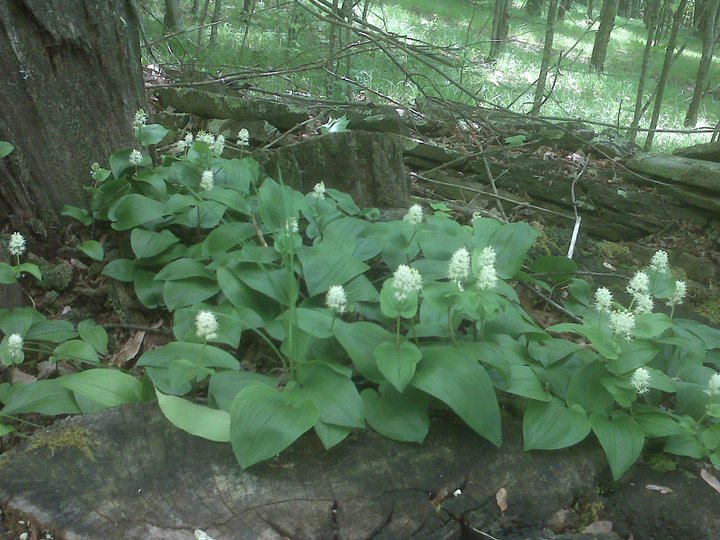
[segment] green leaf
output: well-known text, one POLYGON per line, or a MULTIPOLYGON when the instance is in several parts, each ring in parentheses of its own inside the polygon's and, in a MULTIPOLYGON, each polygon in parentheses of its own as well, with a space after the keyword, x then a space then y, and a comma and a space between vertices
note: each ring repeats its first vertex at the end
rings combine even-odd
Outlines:
POLYGON ((253 385, 239 392, 232 403, 230 433, 233 451, 243 469, 261 461, 271 458, 286 448, 317 423, 320 418, 319 408, 311 400, 292 401, 288 389, 281 392, 263 385, 253 385))
MULTIPOLYGON (((134 166, 130 164, 129 159, 132 149, 125 149, 114 152, 110 157, 110 167, 113 175, 116 179, 120 179, 123 173, 127 169, 134 166)), ((143 152, 143 158, 139 166, 146 166, 152 163, 148 155, 143 152)))
POLYGON ((0 159, 6 157, 13 151, 15 147, 11 143, 4 141, 0 141, 0 159))
POLYGON ((134 261, 129 259, 116 259, 111 261, 106 265, 101 273, 118 281, 125 282, 134 282, 136 270, 134 261))
POLYGON ((511 379, 510 383, 507 387, 502 389, 510 393, 535 400, 546 402, 550 401, 552 397, 550 393, 545 390, 540 380, 531 367, 517 363, 511 363, 511 379))
POLYGON ((666 313, 648 313, 636 316, 636 322, 632 332, 634 337, 648 339, 656 338, 662 334, 669 328, 673 327, 673 321, 666 313))
POLYGON ((609 419, 606 414, 594 412, 590 416, 590 422, 593 431, 599 440, 609 462, 614 480, 618 480, 623 474, 639 457, 643 447, 645 438, 644 432, 635 420, 623 411, 614 411, 609 419))
POLYGON ((179 238, 168 230, 163 230, 159 232, 148 231, 140 228, 134 228, 130 236, 131 247, 134 253, 137 258, 143 258, 152 257, 163 252, 173 245, 179 242, 179 238))
POLYGON ((613 397, 601 383, 602 378, 607 377, 610 372, 598 362, 592 362, 579 370, 572 378, 568 386, 567 395, 567 402, 570 404, 578 404, 588 413, 596 411, 606 412, 610 411, 614 401, 613 397))
POLYGON ((168 368, 176 359, 186 358, 197 359, 199 364, 208 367, 232 370, 239 370, 240 366, 238 360, 228 352, 213 346, 198 343, 178 342, 172 342, 168 344, 149 351, 143 354, 136 364, 139 366, 149 366, 163 368, 168 368))
POLYGON ((324 243, 317 246, 300 248, 297 254, 303 268, 303 272, 310 297, 325 292, 333 285, 340 285, 365 272, 370 267, 359 259, 342 251, 335 243, 324 243))
POLYGON ((576 333, 585 337, 595 346, 599 353, 607 359, 613 360, 618 358, 618 345, 614 340, 595 325, 570 323, 562 323, 546 328, 548 332, 560 333, 569 332, 576 333))
POLYGON ((331 116, 327 123, 320 126, 321 133, 324 134, 337 133, 349 131, 348 127, 349 121, 344 114, 341 118, 332 118, 331 116))
POLYGON ((388 381, 396 388, 398 392, 402 392, 413 377, 415 373, 417 363, 422 359, 422 352, 411 342, 403 340, 397 348, 394 341, 390 342, 384 342, 378 345, 373 353, 377 363, 378 368, 388 381))
POLYGON ((170 281, 196 277, 209 279, 213 278, 213 272, 208 269, 204 264, 192 258, 186 257, 171 262, 158 272, 155 279, 166 281, 170 281))
POLYGON ((17 280, 17 276, 14 267, 4 262, 0 262, 0 284, 4 284, 7 285, 11 284, 15 284, 17 280))
POLYGON ((385 316, 393 319, 398 317, 407 318, 412 318, 416 315, 418 308, 418 294, 414 291, 408 292, 404 299, 400 300, 395 296, 397 292, 393 285, 393 278, 391 277, 384 281, 380 296, 380 305, 382 312, 385 316))
POLYGON ((228 412, 193 403, 185 399, 176 396, 166 395, 156 390, 159 405, 165 417, 176 427, 193 435, 216 442, 230 442, 230 436, 231 416, 228 412))
POLYGON ((64 360, 80 361, 96 365, 100 364, 97 352, 90 344, 80 340, 72 340, 59 344, 53 351, 53 356, 50 358, 55 361, 64 360))
POLYGON ((155 273, 148 271, 134 271, 134 287, 135 293, 140 301, 145 307, 153 309, 159 307, 163 302, 163 289, 164 283, 160 281, 155 280, 155 273))
POLYGON ((104 258, 104 250, 102 245, 98 241, 94 240, 87 240, 77 247, 90 258, 96 261, 102 261, 104 258))
POLYGON ((306 362, 298 365, 297 380, 305 396, 316 404, 320 412, 320 422, 352 428, 365 428, 362 400, 353 382, 347 377, 339 373, 329 366, 320 362, 306 362))
POLYGON ((717 349, 720 348, 720 330, 708 326, 693 320, 687 319, 673 319, 674 323, 679 327, 700 339, 707 350, 717 349))
POLYGON ((138 226, 144 224, 162 219, 165 215, 165 204, 145 196, 131 193, 122 197, 109 211, 108 216, 112 222, 112 228, 121 231, 128 230, 138 226))
POLYGON ((76 395, 87 399, 97 404, 102 408, 117 406, 122 404, 142 401, 142 381, 130 375, 117 370, 107 369, 91 369, 77 373, 60 377, 56 380, 58 384, 70 390, 76 395))
POLYGON ((506 279, 510 279, 521 269, 527 255, 528 251, 536 239, 541 233, 525 222, 516 222, 514 223, 504 224, 495 230, 490 239, 489 245, 493 246, 496 252, 496 271, 499 278, 506 279))
POLYGON ((243 243, 257 233, 255 227, 252 223, 234 222, 222 224, 209 233, 203 242, 202 247, 202 257, 213 257, 217 254, 227 253, 232 248, 243 243))
POLYGON ((56 343, 64 342, 78 336, 72 324, 68 321, 60 320, 43 320, 33 323, 24 338, 29 341, 36 341, 56 343))
POLYGON ((694 434, 686 433, 674 435, 669 436, 665 446, 664 451, 671 454, 683 456, 686 456, 697 459, 702 459, 707 455, 707 451, 694 434))
POLYGON ((321 441, 325 449, 327 450, 335 446, 341 442, 350 434, 352 430, 346 427, 323 423, 322 421, 319 421, 315 424, 314 429, 321 441))
POLYGON ((672 435, 684 434, 684 430, 670 414, 660 410, 648 411, 634 414, 635 419, 647 438, 664 437, 672 435))
POLYGON ((1 437, 13 432, 15 428, 11 426, 0 423, 0 437, 1 437))
POLYGON ((5 416, 15 415, 23 413, 36 413, 48 415, 71 414, 79 414, 81 411, 72 392, 58 383, 58 379, 53 380, 41 380, 33 383, 13 387, 13 391, 6 403, 5 407, 0 411, 0 415, 5 416))
POLYGON ((264 384, 272 388, 277 388, 279 384, 278 380, 272 377, 252 372, 223 370, 215 373, 211 376, 208 389, 208 396, 217 407, 230 413, 232 402, 237 394, 246 387, 258 384, 264 384))
POLYGON ((447 404, 454 412, 474 430, 496 446, 500 446, 502 437, 499 407, 492 383, 484 367, 477 362, 452 354, 452 347, 439 346, 423 348, 423 358, 411 383, 415 387, 433 396, 447 404))
POLYGON ((544 367, 548 367, 553 364, 565 358, 577 350, 580 346, 576 343, 563 339, 549 338, 547 339, 540 339, 531 341, 528 345, 528 351, 531 357, 541 363, 544 367))
POLYGON ((524 415, 523 424, 524 450, 554 450, 572 446, 585 439, 591 429, 589 420, 584 410, 579 405, 572 405, 568 407, 559 399, 554 397, 551 401, 545 403, 530 401, 524 415))
POLYGON ((140 143, 144 146, 148 146, 157 144, 164 139, 166 135, 171 131, 160 124, 150 124, 148 125, 143 125, 137 129, 137 137, 140 143))
POLYGON ((353 323, 347 323, 338 319, 335 323, 334 331, 336 339, 347 353, 360 374, 368 380, 378 383, 386 380, 378 368, 374 353, 375 349, 382 343, 388 341, 394 341, 395 336, 380 326, 371 322, 361 321, 353 323))
POLYGON ((623 374, 628 373, 639 367, 647 365, 656 355, 660 349, 654 342, 645 340, 638 340, 628 341, 622 340, 620 344, 618 359, 610 364, 616 368, 618 374, 623 374))
POLYGON ((397 392, 390 384, 384 383, 379 387, 379 392, 372 389, 365 389, 361 395, 363 401, 366 418, 371 427, 377 432, 386 437, 397 441, 422 443, 428 433, 430 422, 428 414, 428 399, 426 395, 416 389, 408 388, 402 393, 397 392))
POLYGON ((100 354, 107 354, 108 335, 104 327, 96 324, 94 320, 90 319, 82 320, 78 325, 78 332, 81 338, 88 343, 100 354))
POLYGON ((510 136, 505 138, 505 143, 511 146, 519 146, 525 143, 526 139, 526 135, 520 134, 512 136, 510 136))
POLYGON ((213 296, 219 292, 219 288, 216 281, 202 278, 190 278, 164 282, 163 290, 163 299, 165 304, 170 312, 183 307, 201 302, 213 296))
POLYGON ((64 205, 61 211, 61 215, 70 217, 78 221, 82 224, 86 226, 91 225, 93 221, 92 217, 88 211, 82 208, 74 206, 68 205, 64 205))
POLYGON ((18 275, 24 272, 28 273, 34 276, 37 280, 42 281, 42 277, 41 272, 39 268, 36 264, 30 263, 22 263, 16 267, 16 271, 18 275))

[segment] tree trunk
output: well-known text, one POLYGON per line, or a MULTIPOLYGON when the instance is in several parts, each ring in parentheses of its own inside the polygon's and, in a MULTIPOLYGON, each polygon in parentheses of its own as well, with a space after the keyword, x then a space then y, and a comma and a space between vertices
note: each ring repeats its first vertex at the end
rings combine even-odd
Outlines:
POLYGON ((544 1, 542 0, 527 0, 525 7, 527 11, 530 15, 536 16, 541 14, 544 1))
POLYGON ((692 100, 687 112, 685 120, 685 126, 695 126, 698 118, 701 103, 708 77, 709 68, 713 57, 713 52, 718 36, 718 28, 716 21, 720 0, 711 0, 706 2, 704 16, 700 24, 703 39, 702 54, 698 68, 692 100))
POLYGON ((552 53, 552 49, 554 38, 554 28, 558 6, 558 0, 550 0, 547 18, 546 32, 543 55, 540 72, 536 88, 531 114, 539 114, 540 110, 545 98, 545 90, 547 75, 549 69, 552 53))
POLYGON ((493 22, 490 50, 487 59, 488 62, 494 62, 499 55, 507 39, 509 27, 509 0, 495 0, 495 4, 493 22))
POLYGON ((215 2, 212 20, 212 24, 209 43, 212 45, 216 42, 217 38, 218 24, 217 24, 220 19, 221 12, 222 8, 222 0, 215 0, 215 2))
POLYGON ((636 140, 640 120, 643 114, 643 106, 644 90, 649 64, 650 55, 652 51, 652 47, 658 31, 658 18, 660 14, 660 5, 653 3, 647 6, 647 23, 648 27, 646 40, 638 84, 636 99, 631 128, 628 138, 632 141, 636 140))
POLYGON ((205 29, 204 27, 208 12, 210 0, 204 0, 201 11, 198 17, 198 29, 197 42, 198 46, 202 46, 204 33, 205 29))
POLYGON ((558 9, 557 20, 560 22, 564 21, 566 13, 570 10, 572 4, 572 0, 561 0, 558 9))
POLYGON ((594 6, 594 0, 588 0, 587 3, 587 19, 591 21, 593 20, 594 6))
POLYGON ((132 121, 134 113, 144 102, 142 74, 140 63, 138 14, 132 2, 111 0, 14 0, 0 3, 0 93, 6 105, 0 110, 0 138, 15 145, 15 151, 0 163, 0 214, 18 219, 37 218, 49 226, 58 225, 60 208, 65 204, 84 206, 88 200, 82 186, 88 181, 92 162, 106 162, 110 154, 119 148, 135 145, 132 121))
POLYGON ((169 33, 174 33, 181 29, 181 13, 179 4, 179 0, 165 0, 165 9, 163 23, 165 27, 165 31, 169 33))
POLYGON ((592 53, 590 63, 591 68, 600 72, 604 70, 604 63, 606 59, 609 40, 613 28, 618 5, 618 0, 604 0, 600 14, 600 24, 595 39, 592 53))
POLYGON ((644 146, 644 150, 647 151, 651 148, 654 137, 654 131, 658 123, 665 88, 669 75, 670 69, 673 59, 673 55, 680 25, 684 17, 685 10, 687 5, 687 0, 681 0, 674 16, 669 39, 664 60, 663 66, 658 83, 654 108, 648 134, 644 146))

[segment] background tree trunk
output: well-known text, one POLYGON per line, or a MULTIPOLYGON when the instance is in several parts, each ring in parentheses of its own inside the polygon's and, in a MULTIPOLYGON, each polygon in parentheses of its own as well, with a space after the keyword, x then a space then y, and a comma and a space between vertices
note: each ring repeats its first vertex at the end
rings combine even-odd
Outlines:
POLYGON ((557 16, 557 21, 561 22, 565 20, 565 15, 570 9, 572 4, 572 0, 561 0, 559 4, 557 16))
POLYGON ((6 105, 0 110, 0 138, 16 145, 14 152, 0 163, 0 215, 22 219, 37 218, 49 226, 57 225, 59 211, 65 203, 84 206, 87 199, 82 186, 89 178, 91 163, 106 162, 110 154, 119 148, 132 146, 135 140, 131 123, 134 113, 144 102, 137 11, 129 1, 102 0, 14 0, 0 3, 0 93, 6 105))
POLYGON ((531 114, 538 114, 545 98, 545 90, 547 75, 549 69, 552 53, 552 49, 554 38, 554 28, 558 6, 558 0, 551 0, 548 9, 546 32, 543 55, 540 72, 536 88, 531 114))
POLYGON ((509 6, 510 0, 495 0, 495 5, 494 12, 490 51, 487 58, 488 62, 494 62, 499 55, 507 39, 509 27, 509 6))
POLYGON ((646 7, 647 11, 646 13, 647 35, 639 78, 635 105, 631 127, 628 137, 633 143, 636 139, 640 120, 644 112, 643 102, 645 82, 646 82, 650 56, 658 28, 658 18, 660 14, 660 7, 656 2, 646 7))
POLYGON ((600 14, 600 24, 595 39, 590 62, 590 67, 600 72, 604 70, 604 63, 606 59, 609 40, 612 29, 613 29, 618 6, 618 0, 604 0, 600 14))
POLYGON ((587 3, 587 19, 592 21, 593 20, 594 6, 594 0, 588 0, 587 3))
POLYGON ((698 68, 692 100, 687 112, 685 120, 685 126, 695 126, 697 122, 701 103, 708 77, 708 73, 719 32, 717 15, 720 4, 720 0, 710 0, 705 3, 704 15, 701 21, 699 22, 702 33, 703 42, 701 59, 698 68))
POLYGON ((165 0, 165 9, 163 23, 167 32, 172 33, 178 31, 181 27, 181 11, 180 9, 179 0, 165 0))
POLYGON ((213 24, 211 28, 210 38, 209 42, 211 45, 215 43, 217 39, 218 25, 217 23, 220 19, 222 8, 222 0, 215 0, 212 21, 213 24))
POLYGON ((531 15, 537 16, 541 14, 544 1, 542 0, 527 0, 525 5, 527 12, 531 15))
POLYGON ((669 39, 664 60, 663 66, 658 83, 655 99, 655 103, 647 137, 644 146, 644 151, 650 151, 654 137, 654 131, 658 123, 665 88, 669 75, 670 69, 673 59, 673 55, 680 25, 684 17, 685 10, 687 5, 687 0, 681 0, 674 16, 669 39))

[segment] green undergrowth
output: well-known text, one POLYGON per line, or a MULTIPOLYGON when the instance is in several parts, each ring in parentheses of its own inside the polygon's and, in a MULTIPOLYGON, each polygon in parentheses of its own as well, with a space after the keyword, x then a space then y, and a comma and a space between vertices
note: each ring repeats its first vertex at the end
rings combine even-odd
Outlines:
MULTIPOLYGON (((605 288, 595 291, 578 275, 575 261, 545 254, 529 261, 527 255, 540 233, 525 222, 505 223, 479 216, 462 226, 439 206, 429 212, 414 204, 402 220, 378 221, 379 211, 359 208, 348 194, 318 184, 311 193, 301 193, 263 174, 252 157, 223 158, 225 140, 206 133, 190 134, 176 145, 175 153, 153 163, 147 149, 169 134, 160 124, 145 125, 145 114, 136 115, 137 148, 121 150, 110 156, 108 168, 92 166, 92 208, 65 207, 64 214, 95 230, 113 232, 77 246, 89 259, 106 262, 103 275, 124 285, 142 307, 172 321, 173 341, 144 353, 130 373, 107 366, 108 333, 90 318, 77 323, 48 319, 33 308, 0 309, 0 361, 10 370, 46 359, 63 365, 70 373, 30 383, 0 383, 0 434, 13 432, 30 412, 51 415, 90 413, 125 403, 156 400, 168 421, 193 435, 230 444, 243 469, 272 458, 310 431, 327 449, 341 443, 353 430, 370 428, 393 440, 421 443, 428 434, 432 410, 449 410, 496 447, 502 444, 499 396, 520 403, 525 450, 553 450, 575 445, 591 435, 601 444, 616 479, 641 456, 646 439, 656 439, 667 453, 707 460, 720 467, 720 331, 674 315, 674 307, 683 302, 688 285, 672 276, 666 254, 660 251, 627 285, 633 301, 624 307, 605 288), (543 328, 524 308, 516 289, 522 283, 562 299, 572 321, 543 328), (120 256, 106 261, 108 237, 120 256)), ((25 238, 15 232, 7 245, 13 264, 0 263, 0 283, 13 283, 24 274, 44 279, 38 266, 24 262, 25 238)), ((239 133, 239 149, 247 146, 247 133, 239 133)))
MULTIPOLYGON (((484 102, 527 112, 532 104, 533 83, 537 77, 545 34, 545 19, 531 16, 516 1, 510 15, 510 41, 495 63, 486 63, 492 19, 492 2, 448 2, 395 0, 374 3, 367 21, 395 34, 444 48, 453 66, 441 65, 442 71, 484 102)), ((199 46, 197 31, 176 36, 164 52, 158 51, 169 63, 195 66, 209 71, 230 74, 249 66, 271 69, 291 69, 278 77, 263 77, 258 83, 265 89, 280 92, 303 92, 320 97, 344 99, 360 89, 334 79, 330 81, 321 67, 296 72, 292 69, 321 60, 329 49, 328 25, 301 8, 292 9, 292 2, 278 8, 267 2, 260 6, 250 20, 246 35, 241 3, 229 5, 222 14, 230 19, 219 26, 217 41, 209 47, 207 35, 199 46)), ((578 5, 557 25, 555 40, 556 58, 562 50, 566 53, 556 73, 552 72, 553 92, 542 111, 547 116, 590 119, 627 126, 631 122, 646 33, 642 21, 618 17, 612 34, 604 73, 598 74, 588 69, 597 23, 590 29, 585 18, 584 6, 578 5)), ((341 73, 382 94, 409 104, 425 95, 468 103, 468 95, 419 60, 401 51, 394 50, 395 62, 373 47, 364 45, 355 48, 351 65, 340 64, 341 73), (397 68, 397 62, 416 75, 411 81, 397 68)), ((674 64, 666 90, 659 128, 681 129, 690 100, 701 49, 701 41, 697 35, 685 31, 678 41, 687 47, 674 64)), ((661 151, 709 140, 709 135, 660 134, 656 136, 654 149, 661 151)), ((698 125, 714 126, 720 113, 720 101, 709 95, 703 101, 698 125)), ((665 40, 652 50, 647 93, 648 98, 663 64, 665 40)), ((162 17, 148 18, 148 30, 155 40, 162 37, 162 17)), ((709 74, 709 81, 720 79, 720 64, 714 59, 709 74)), ((186 26, 192 27, 192 17, 186 13, 186 26)), ((156 13, 162 13, 161 3, 156 3, 156 13)))

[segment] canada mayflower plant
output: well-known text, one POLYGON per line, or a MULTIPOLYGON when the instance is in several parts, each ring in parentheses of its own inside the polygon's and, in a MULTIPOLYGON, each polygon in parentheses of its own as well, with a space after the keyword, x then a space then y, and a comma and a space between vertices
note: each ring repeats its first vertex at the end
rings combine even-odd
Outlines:
MULTIPOLYGON (((144 352, 129 374, 106 365, 108 333, 93 321, 52 321, 33 309, 0 310, 0 360, 6 367, 49 359, 72 367, 76 372, 37 382, 1 387, 0 432, 14 429, 16 416, 26 413, 73 414, 119 404, 154 399, 170 422, 197 436, 229 444, 242 468, 273 458, 310 430, 327 449, 343 442, 353 430, 369 428, 397 441, 423 442, 437 408, 448 410, 496 447, 503 443, 499 394, 521 401, 525 450, 566 449, 593 434, 606 454, 613 476, 618 479, 641 455, 646 439, 657 439, 665 452, 720 464, 720 417, 719 330, 674 315, 676 306, 687 301, 688 284, 673 277, 668 254, 661 250, 625 284, 619 277, 595 289, 579 276, 575 261, 551 254, 528 260, 528 253, 541 233, 526 223, 505 223, 477 214, 467 226, 453 219, 447 207, 412 205, 402 220, 382 221, 378 209, 358 207, 351 196, 321 182, 309 193, 301 193, 261 173, 258 163, 246 154, 249 132, 240 129, 236 148, 227 148, 221 135, 183 133, 170 154, 153 164, 148 148, 165 139, 169 131, 138 113, 134 123, 139 149, 122 149, 110 156, 108 167, 93 167, 88 184, 91 208, 65 207, 64 214, 88 226, 117 254, 109 261, 99 240, 78 244, 78 255, 105 264, 102 274, 122 287, 155 318, 169 321, 174 341, 144 352), (518 282, 566 304, 561 313, 544 304, 528 312, 518 282), (558 324, 547 326, 547 315, 554 313, 558 324), (545 312, 542 325, 532 315, 545 312)), ((0 261, 0 283, 15 283, 26 273, 42 278, 36 266, 20 262, 27 244, 14 234, 6 245, 15 265, 0 261)))

